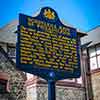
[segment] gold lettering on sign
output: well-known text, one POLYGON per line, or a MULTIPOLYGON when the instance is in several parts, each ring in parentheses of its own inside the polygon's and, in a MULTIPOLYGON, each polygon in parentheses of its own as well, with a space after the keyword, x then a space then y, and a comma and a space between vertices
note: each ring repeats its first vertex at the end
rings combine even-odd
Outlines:
POLYGON ((62 34, 63 33, 65 35, 70 36, 70 29, 66 27, 62 26, 56 26, 56 25, 45 22, 32 18, 27 17, 29 18, 27 18, 28 22, 28 25, 31 26, 37 26, 37 27, 42 29, 46 32, 50 33, 54 33, 54 31, 57 35, 57 33, 61 33, 62 34))
POLYGON ((20 55, 21 59, 20 63, 25 64, 33 64, 33 63, 41 67, 45 68, 49 68, 51 67, 55 69, 68 70, 73 72, 77 67, 78 65, 77 46, 77 42, 75 38, 71 38, 67 37, 70 36, 70 30, 68 28, 60 26, 59 27, 55 25, 48 23, 37 20, 32 18, 28 18, 28 24, 29 26, 33 26, 37 25, 37 27, 43 29, 44 31, 45 32, 36 31, 35 29, 27 28, 26 28, 23 26, 20 27, 20 55), (61 34, 58 34, 59 33, 61 34))

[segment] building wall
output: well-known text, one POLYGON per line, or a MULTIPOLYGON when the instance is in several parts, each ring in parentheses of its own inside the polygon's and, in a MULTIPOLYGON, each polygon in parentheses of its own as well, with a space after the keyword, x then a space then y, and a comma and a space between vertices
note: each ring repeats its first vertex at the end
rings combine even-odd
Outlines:
MULTIPOLYGON (((83 88, 71 87, 60 86, 56 86, 56 100, 85 100, 85 93, 83 88)), ((47 85, 39 84, 37 87, 37 100, 48 100, 48 89, 47 85)))
MULTIPOLYGON (((18 71, 15 67, 15 65, 13 61, 9 59, 8 55, 7 54, 4 50, 4 48, 3 50, 0 46, 0 73, 6 73, 8 75, 8 79, 6 80, 8 80, 8 84, 9 92, 1 94, 0 92, 0 100, 25 100, 26 98, 26 93, 25 82, 25 78, 26 80, 25 74, 20 71, 18 71)), ((1 75, 0 77, 2 78, 1 75)))
POLYGON ((91 77, 92 83, 93 95, 94 100, 100 100, 100 69, 99 72, 93 73, 92 73, 91 77))
POLYGON ((88 99, 86 100, 100 100, 100 26, 97 27, 86 33, 88 34, 87 36, 82 38, 81 40, 82 44, 88 43, 88 42, 92 41, 92 43, 88 45, 86 49, 87 53, 87 58, 86 65, 89 65, 85 67, 85 71, 86 75, 85 79, 86 83, 85 85, 86 87, 86 91, 89 91, 85 93, 87 93, 87 95, 88 99))
MULTIPOLYGON (((56 84, 56 100, 86 100, 85 97, 85 90, 83 86, 81 85, 83 84, 77 84, 73 82, 72 83, 70 79, 70 82, 66 82, 66 80, 61 80, 63 81, 58 81, 56 84)), ((30 78, 32 79, 26 81, 27 89, 27 100, 48 100, 48 86, 46 81, 45 80, 38 77, 34 76, 34 79, 30 78)))
POLYGON ((31 85, 26 87, 27 97, 27 99, 25 100, 37 100, 37 89, 35 84, 33 84, 31 85))
MULTIPOLYGON (((15 99, 13 100, 26 100, 25 97, 27 91, 27 100, 47 100, 47 85, 45 84, 36 83, 32 80, 30 81, 34 83, 30 84, 29 83, 28 81, 29 86, 28 84, 27 86, 26 84, 26 92, 25 89, 24 84, 25 80, 24 82, 21 72, 20 74, 20 71, 16 71, 16 70, 13 65, 11 68, 9 63, 8 65, 10 67, 6 69, 4 69, 4 72, 8 73, 10 76, 9 80, 10 86, 10 91, 11 89, 10 95, 12 96, 9 96, 15 99)), ((71 86, 57 85, 57 89, 56 87, 57 93, 57 100, 85 100, 85 95, 84 88, 79 86, 80 87, 75 87, 73 83, 73 86, 71 86)), ((0 30, 0 41, 4 42, 8 44, 12 43, 16 44, 16 34, 14 32, 16 31, 16 27, 18 22, 16 21, 13 22, 9 24, 2 28, 4 29, 0 30)), ((6 64, 5 61, 4 64, 6 64)), ((6 51, 5 47, 4 48, 6 51)), ((7 65, 5 65, 6 66, 7 68, 7 65)), ((4 94, 3 96, 5 97, 4 94)), ((70 85, 70 82, 69 83, 70 85)))

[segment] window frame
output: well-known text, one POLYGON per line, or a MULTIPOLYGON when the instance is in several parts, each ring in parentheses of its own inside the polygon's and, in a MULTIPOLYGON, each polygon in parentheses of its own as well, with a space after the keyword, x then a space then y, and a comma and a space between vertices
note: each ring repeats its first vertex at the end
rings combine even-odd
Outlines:
POLYGON ((100 43, 98 44, 97 44, 88 48, 88 52, 89 62, 89 66, 90 64, 90 59, 96 57, 96 61, 97 67, 96 69, 92 69, 91 68, 93 66, 90 66, 90 67, 91 72, 93 70, 99 69, 98 68, 100 68, 99 66, 98 57, 99 55, 100 57, 100 54, 97 54, 97 48, 100 47, 100 43), (91 48, 95 49, 95 55, 91 57, 90 58, 90 54, 89 49, 93 49, 91 48))
POLYGON ((8 57, 12 59, 16 59, 16 48, 14 44, 7 44, 7 51, 8 57), (10 48, 15 49, 15 55, 14 56, 10 55, 9 54, 9 50, 10 48))

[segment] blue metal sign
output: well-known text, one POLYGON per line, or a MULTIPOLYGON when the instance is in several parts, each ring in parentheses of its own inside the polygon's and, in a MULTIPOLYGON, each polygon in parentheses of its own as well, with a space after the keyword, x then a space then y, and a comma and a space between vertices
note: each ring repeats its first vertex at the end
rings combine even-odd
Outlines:
POLYGON ((58 80, 68 78, 76 78, 80 76, 80 65, 79 46, 79 42, 78 44, 79 39, 78 38, 76 29, 72 28, 73 27, 68 27, 61 23, 56 12, 52 9, 48 7, 44 7, 46 8, 42 8, 40 13, 36 17, 32 17, 22 14, 19 15, 18 35, 18 39, 16 49, 16 64, 17 68, 23 71, 39 76, 47 80, 51 80, 50 79, 54 80, 58 80))

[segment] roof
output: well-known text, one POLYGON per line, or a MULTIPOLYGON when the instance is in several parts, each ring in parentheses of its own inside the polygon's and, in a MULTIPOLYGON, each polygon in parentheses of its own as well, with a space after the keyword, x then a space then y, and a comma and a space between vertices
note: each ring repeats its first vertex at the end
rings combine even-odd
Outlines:
POLYGON ((15 20, 10 23, 6 25, 0 29, 0 42, 13 43, 15 44, 16 42, 16 34, 14 33, 16 29, 17 31, 17 26, 18 22, 19 21, 15 20))
POLYGON ((88 35, 84 32, 78 31, 77 31, 79 37, 83 37, 88 35))
POLYGON ((92 41, 92 43, 88 46, 90 46, 100 43, 100 26, 97 27, 92 30, 86 33, 88 34, 88 35, 82 38, 81 39, 81 43, 84 44, 89 42, 92 41))

